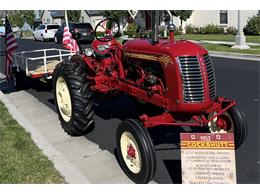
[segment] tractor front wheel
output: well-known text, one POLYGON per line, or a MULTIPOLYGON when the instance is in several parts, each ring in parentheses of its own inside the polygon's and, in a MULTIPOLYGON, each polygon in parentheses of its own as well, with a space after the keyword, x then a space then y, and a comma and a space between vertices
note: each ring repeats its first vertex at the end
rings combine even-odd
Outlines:
POLYGON ((156 157, 152 141, 148 132, 139 121, 131 119, 127 119, 119 124, 116 135, 117 149, 118 154, 119 162, 123 170, 130 179, 136 183, 147 183, 152 180, 156 170, 156 157))
POLYGON ((86 79, 86 74, 84 70, 84 64, 80 60, 75 62, 63 62, 57 65, 55 68, 53 76, 53 86, 56 106, 60 122, 62 126, 66 133, 72 136, 77 136, 84 135, 93 130, 94 126, 94 121, 93 117, 94 113, 93 108, 92 95, 93 95, 90 89, 91 84, 89 80, 86 79))
MULTIPOLYGON (((211 133, 234 133, 235 147, 236 149, 240 147, 244 142, 246 140, 247 134, 247 125, 245 116, 243 111, 236 105, 229 109, 221 115, 217 117, 210 122, 208 124, 208 128, 211 133)), ((210 118, 217 113, 215 112, 211 113, 210 113, 208 118, 210 118)))

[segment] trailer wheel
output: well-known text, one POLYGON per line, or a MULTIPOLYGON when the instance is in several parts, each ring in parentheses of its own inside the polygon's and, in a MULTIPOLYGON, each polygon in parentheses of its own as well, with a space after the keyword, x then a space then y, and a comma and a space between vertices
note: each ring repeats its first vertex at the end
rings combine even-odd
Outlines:
POLYGON ((14 86, 17 91, 28 89, 32 88, 34 84, 34 80, 33 80, 25 75, 27 74, 19 68, 19 70, 18 72, 16 67, 13 68, 12 77, 12 81, 14 86))
POLYGON ((94 129, 94 121, 93 117, 94 115, 92 97, 92 93, 90 89, 91 84, 89 80, 86 79, 86 74, 83 70, 84 65, 80 60, 75 62, 63 62, 57 65, 55 68, 53 76, 53 86, 56 106, 60 122, 62 126, 66 133, 72 136, 78 136, 86 134, 94 129))
POLYGON ((119 162, 123 170, 130 179, 136 183, 147 183, 152 180, 156 170, 156 157, 155 152, 152 141, 148 132, 139 121, 131 119, 127 119, 119 124, 116 135, 117 149, 119 162))
MULTIPOLYGON (((247 125, 245 116, 243 111, 236 105, 235 105, 218 117, 216 118, 212 121, 208 123, 208 128, 211 133, 234 133, 235 145, 236 150, 238 148, 243 144, 246 139, 247 135, 247 125)), ((209 113, 209 118, 213 116, 216 113, 211 113, 210 115, 209 113)))

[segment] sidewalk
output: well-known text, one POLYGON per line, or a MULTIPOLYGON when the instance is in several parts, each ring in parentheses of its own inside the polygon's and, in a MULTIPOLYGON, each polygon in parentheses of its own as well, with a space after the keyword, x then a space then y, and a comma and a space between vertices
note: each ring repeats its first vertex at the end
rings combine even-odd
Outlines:
POLYGON ((128 179, 121 169, 114 155, 107 151, 100 149, 98 145, 90 141, 85 137, 71 137, 67 135, 61 127, 56 113, 42 103, 32 95, 24 91, 17 92, 5 95, 0 90, 0 99, 6 106, 14 118, 31 134, 32 138, 41 150, 42 149, 46 156, 50 159, 65 178, 68 183, 111 183, 115 184, 122 183, 134 183, 128 179))

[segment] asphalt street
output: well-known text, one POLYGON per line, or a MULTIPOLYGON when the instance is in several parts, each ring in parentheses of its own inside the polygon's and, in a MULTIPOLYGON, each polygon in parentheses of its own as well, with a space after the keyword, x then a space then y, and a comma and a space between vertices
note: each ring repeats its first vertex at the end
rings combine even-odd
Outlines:
MULTIPOLYGON (((260 164, 259 119, 259 89, 260 83, 259 76, 260 62, 255 61, 220 58, 212 57, 215 69, 217 81, 217 95, 235 99, 244 111, 247 119, 249 132, 246 142, 236 152, 236 157, 237 179, 238 183, 260 183, 260 164)), ((86 136, 90 140, 95 142, 102 148, 114 153, 115 149, 115 135, 117 126, 122 119, 137 116, 140 104, 136 103, 133 99, 125 95, 123 95, 117 98, 98 96, 95 101, 95 115, 96 126, 95 130, 86 136)), ((164 127, 159 129, 151 129, 150 133, 154 141, 158 164, 157 171, 154 180, 159 183, 181 183, 181 167, 179 143, 179 133, 185 130, 190 132, 190 129, 164 127)), ((35 96, 49 107, 55 110, 52 90, 43 83, 38 83, 35 87, 26 91, 35 96)), ((61 44, 57 44, 50 42, 34 42, 31 40, 18 40, 19 47, 18 51, 48 48, 62 48, 61 44)))

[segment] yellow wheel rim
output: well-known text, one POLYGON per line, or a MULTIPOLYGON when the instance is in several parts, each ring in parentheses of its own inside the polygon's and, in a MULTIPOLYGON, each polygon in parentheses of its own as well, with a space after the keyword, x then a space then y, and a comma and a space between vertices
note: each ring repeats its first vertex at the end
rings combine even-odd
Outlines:
POLYGON ((136 174, 140 172, 142 164, 142 162, 139 148, 136 141, 133 136, 130 132, 125 132, 121 135, 120 142, 120 147, 123 158, 127 166, 130 171, 136 174), (129 152, 131 146, 132 154, 133 155, 129 155, 129 152))
MULTIPOLYGON (((217 123, 218 117, 216 117, 211 121, 208 123, 209 131, 212 133, 234 133, 234 124, 230 115, 228 112, 225 112, 221 115, 224 115, 230 120, 231 124, 231 126, 229 130, 225 130, 220 128, 221 127, 218 127, 216 123, 217 123)), ((217 114, 217 112, 212 112, 214 113, 210 113, 208 117, 208 119, 209 119, 213 116, 217 114)))
POLYGON ((59 110, 60 113, 64 121, 68 122, 69 120, 70 122, 72 111, 72 107, 70 94, 67 83, 66 82, 63 77, 60 76, 57 80, 56 83, 56 97, 59 110))

